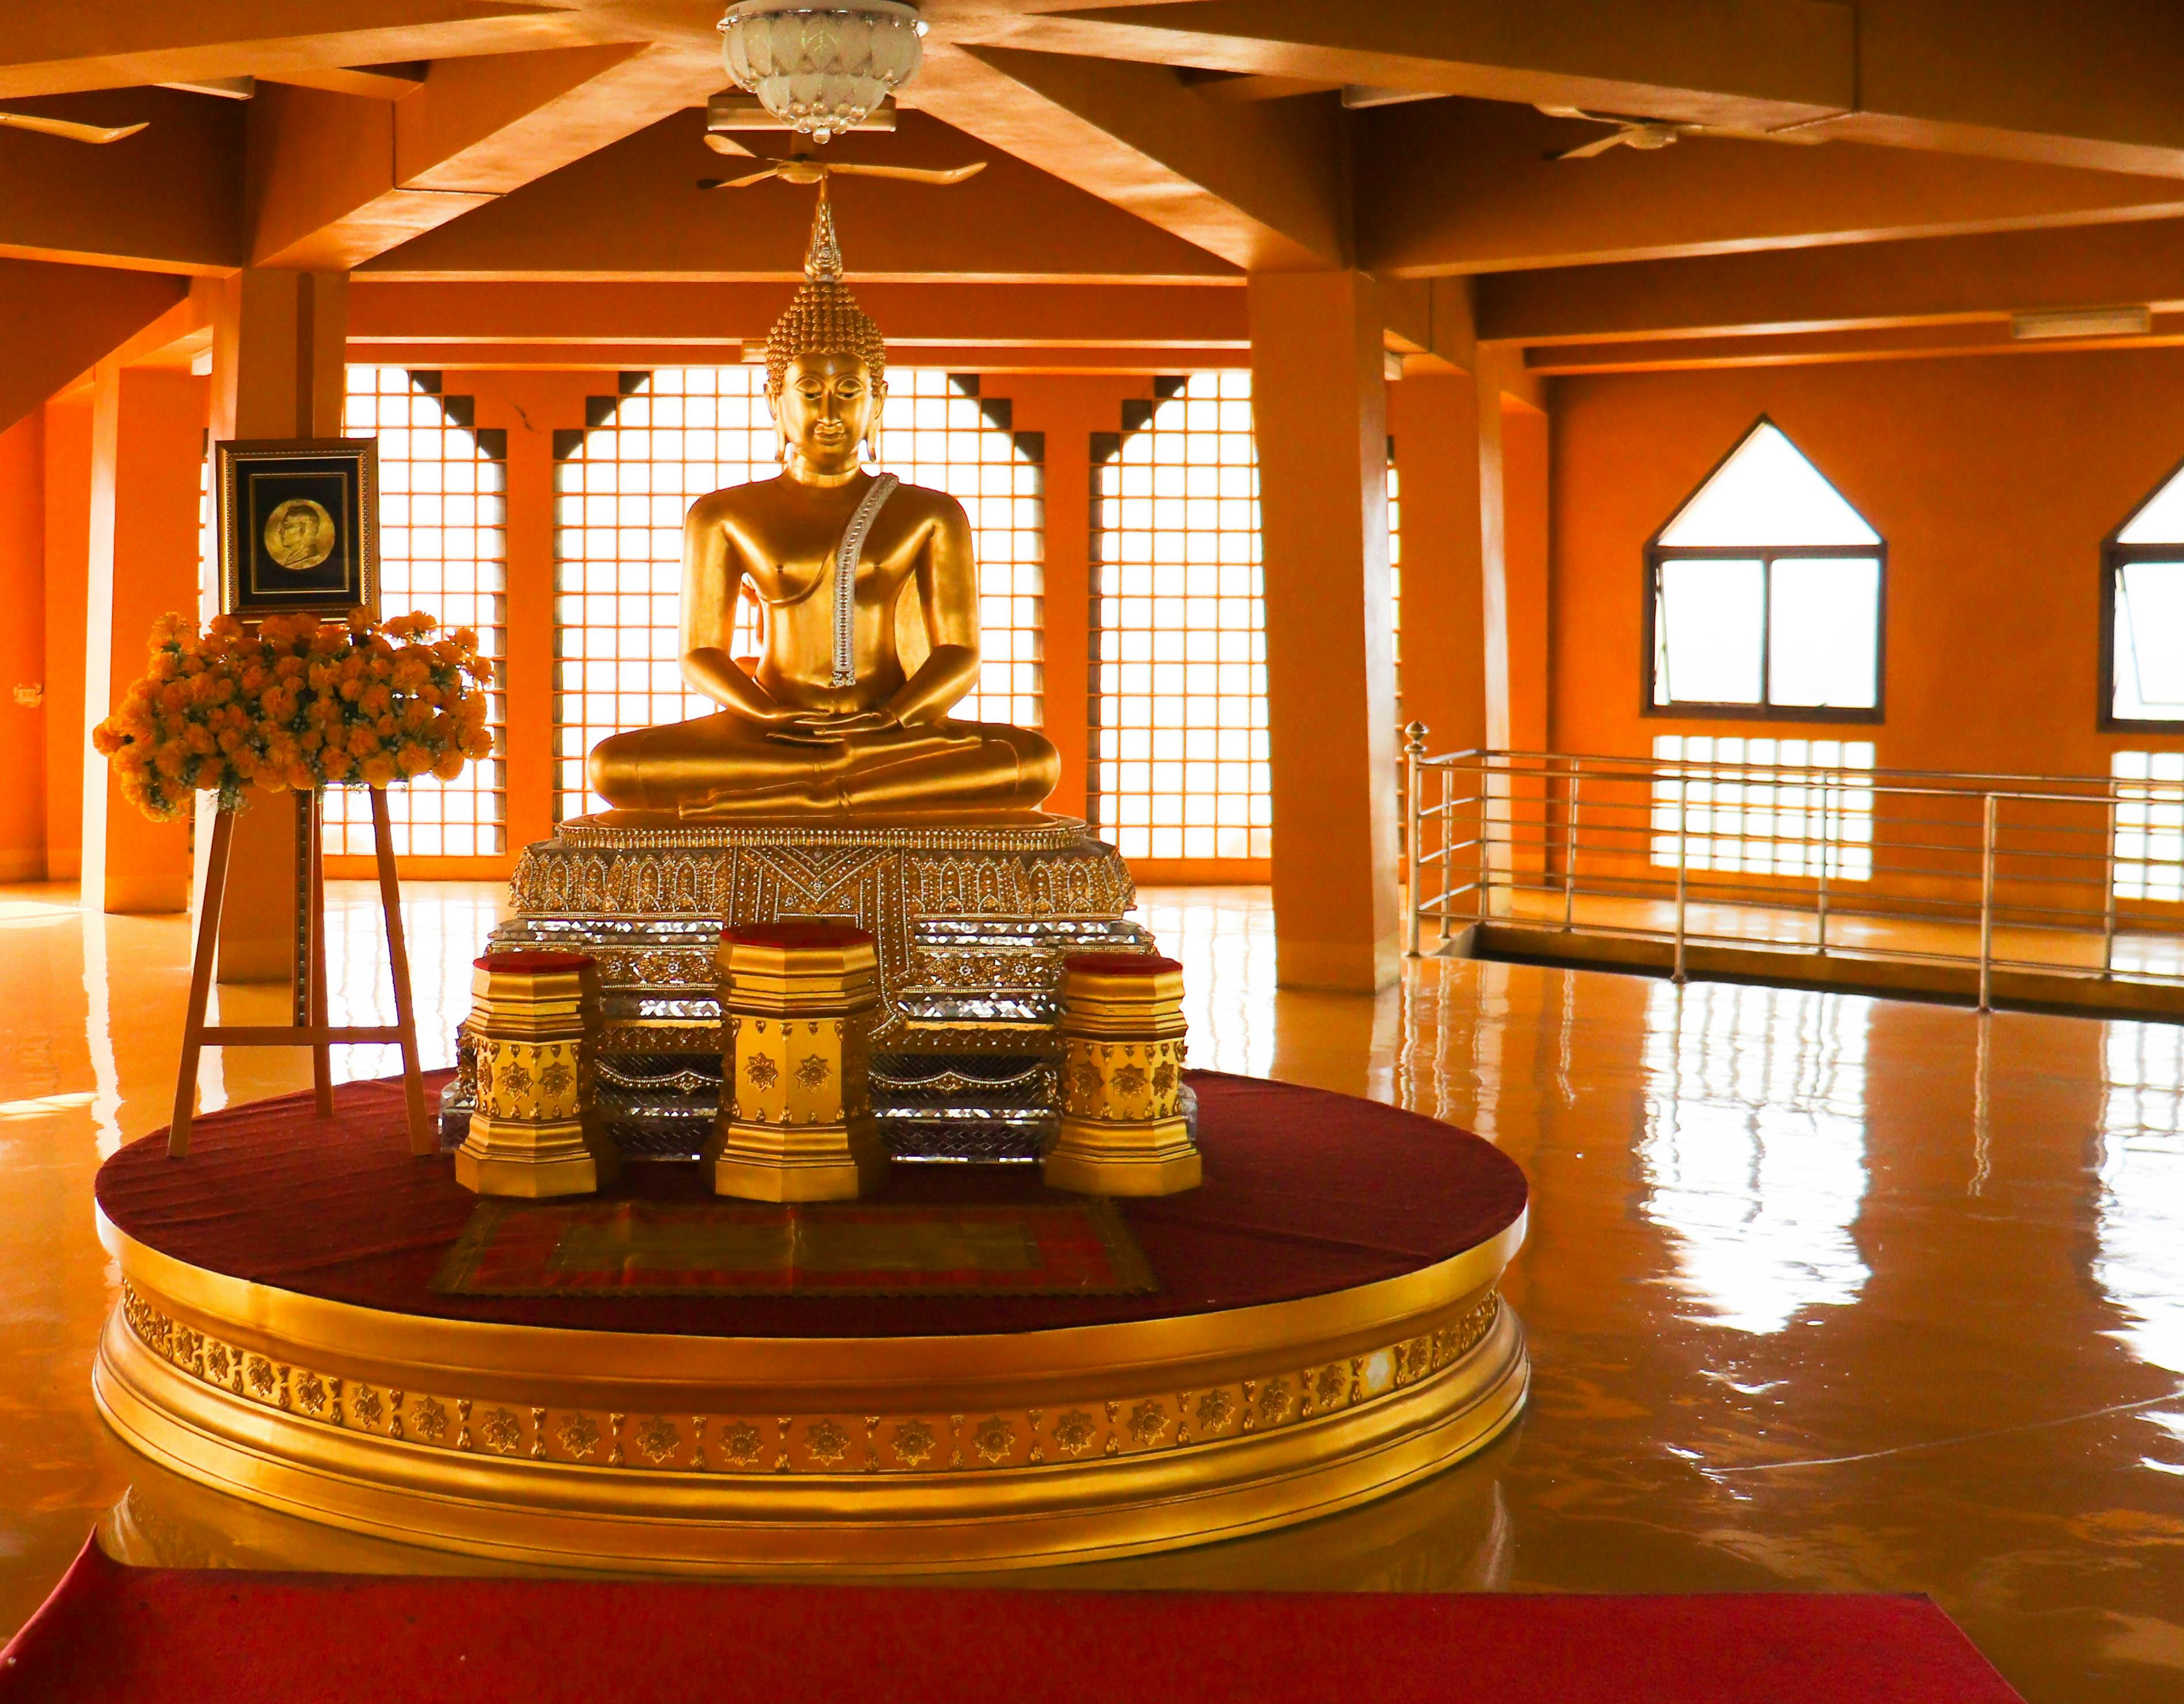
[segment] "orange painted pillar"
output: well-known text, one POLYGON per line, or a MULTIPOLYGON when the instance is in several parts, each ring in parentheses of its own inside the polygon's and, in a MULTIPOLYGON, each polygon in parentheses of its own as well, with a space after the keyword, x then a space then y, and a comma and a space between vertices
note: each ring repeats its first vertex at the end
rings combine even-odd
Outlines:
POLYGON ((45 867, 48 880, 74 880, 80 875, 86 721, 83 714, 92 453, 92 391, 87 382, 48 401, 43 407, 44 472, 43 505, 46 833, 45 867))
POLYGON ((1399 973, 1395 698, 1385 496, 1386 411, 1383 337, 1376 287, 1357 272, 1256 275, 1248 284, 1255 425, 1260 472, 1278 980, 1285 987, 1370 991, 1390 984, 1399 973))
POLYGON ((1151 395, 1145 378, 1080 376, 1011 376, 983 381, 983 393, 1010 398, 1016 430, 1041 433, 1044 442, 1043 625, 1042 658, 1043 728, 1061 757, 1061 777, 1046 808, 1056 813, 1083 817, 1087 811, 1090 758, 1091 443, 1094 434, 1117 431, 1124 401, 1151 395))
POLYGON ((1477 388, 1468 373, 1412 373, 1388 389, 1389 422, 1402 492, 1402 694, 1404 719, 1424 723, 1430 750, 1440 754, 1477 748, 1485 743, 1485 669, 1477 388))
POLYGON ((581 429, 585 424, 586 398, 602 388, 600 374, 544 371, 476 371, 450 376, 448 387, 474 397, 479 428, 504 432, 507 446, 506 654, 501 675, 505 710, 506 850, 511 856, 527 844, 550 837, 555 772, 554 709, 555 655, 554 474, 554 439, 556 429, 581 429))
POLYGON ((86 601, 84 701, 79 763, 83 766, 81 885, 84 902, 115 914, 186 911, 190 901, 190 827, 187 821, 152 823, 125 799, 107 762, 90 749, 89 727, 109 713, 145 665, 148 631, 162 614, 192 611, 198 582, 198 490, 204 432, 206 386, 187 373, 101 364, 93 378, 89 554, 86 601))
MULTIPOLYGON (((211 439, 276 439, 340 437, 345 389, 347 276, 246 269, 225 281, 214 315, 211 439)), ((218 977, 227 982, 292 981, 295 974, 295 883, 293 813, 281 799, 260 798, 236 819, 229 893, 250 895, 250 904, 228 904, 222 911, 218 955, 218 977)))
POLYGON ((1539 751, 1550 749, 1548 574, 1548 422, 1537 383, 1520 371, 1521 351, 1482 350, 1478 379, 1487 743, 1497 749, 1539 751))
POLYGON ((0 604, 8 614, 0 630, 0 881, 41 879, 46 870, 43 424, 42 411, 35 410, 0 435, 0 604))

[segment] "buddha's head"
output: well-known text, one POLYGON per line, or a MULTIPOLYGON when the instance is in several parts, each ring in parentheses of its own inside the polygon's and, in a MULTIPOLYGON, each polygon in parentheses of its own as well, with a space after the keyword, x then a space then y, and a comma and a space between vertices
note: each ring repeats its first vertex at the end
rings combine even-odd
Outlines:
POLYGON ((884 346, 878 328, 843 283, 839 253, 834 240, 830 208, 822 193, 805 266, 806 281, 772 328, 767 343, 768 401, 785 446, 811 471, 822 475, 844 473, 855 466, 861 443, 871 441, 877 458, 878 422, 886 394, 884 346))

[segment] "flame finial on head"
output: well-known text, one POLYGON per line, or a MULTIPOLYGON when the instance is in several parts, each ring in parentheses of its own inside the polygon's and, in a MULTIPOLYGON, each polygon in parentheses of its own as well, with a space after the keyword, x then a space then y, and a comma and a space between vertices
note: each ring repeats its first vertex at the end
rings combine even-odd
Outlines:
POLYGON ((844 268, 826 182, 822 180, 804 266, 805 282, 772 329, 766 346, 769 389, 779 393, 790 362, 803 354, 844 354, 861 359, 870 368, 875 384, 882 381, 885 365, 884 345, 877 325, 865 314, 843 281, 844 268))

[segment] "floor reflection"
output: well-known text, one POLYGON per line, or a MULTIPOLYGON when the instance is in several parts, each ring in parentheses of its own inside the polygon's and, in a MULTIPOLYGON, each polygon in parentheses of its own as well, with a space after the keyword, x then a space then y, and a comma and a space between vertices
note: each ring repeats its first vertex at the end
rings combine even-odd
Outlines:
MULTIPOLYGON (((1931 1593, 2036 1704, 2153 1704, 2184 1689, 2184 1029, 1961 1009, 1429 958, 1378 998, 1276 992, 1271 910, 1260 889, 1150 891, 1140 914, 1186 968, 1194 1061, 1390 1099, 1486 1133, 1525 1167, 1534 1185, 1530 1241, 1507 1286, 1531 1339, 1535 1383, 1521 1423, 1481 1457, 1393 1498, 1305 1527, 1167 1557, 1061 1570, 1022 1584, 1449 1590, 1875 1590, 1931 1593)), ((242 1566, 457 1567, 246 1507, 149 1469, 111 1439, 89 1402, 89 1361, 117 1276, 92 1233, 91 1178, 102 1154, 164 1123, 172 1094, 190 944, 183 919, 86 916, 63 888, 0 892, 0 1634, 26 1618, 96 1521, 131 1556, 242 1566)), ((405 900, 427 1061, 443 1060, 499 888, 415 883, 405 900)), ((336 883, 335 1013, 364 1021, 387 1012, 376 896, 336 883)), ((209 1057, 203 1101, 246 1100, 308 1086, 304 1056, 242 1050, 209 1057)), ((279 1021, 282 992, 222 993, 229 1021, 279 1021)), ((343 1077, 388 1073, 383 1050, 339 1050, 343 1077)))
POLYGON ((1669 1233, 1679 1251, 1679 1289, 1708 1308, 1718 1323, 1755 1334, 1780 1331, 1804 1309, 1854 1302, 1869 1274, 1851 1233, 1865 1189, 1865 1042, 1871 1001, 1796 990, 1723 984, 1655 983, 1650 990, 1644 1062, 1649 1082, 1640 1157, 1650 1194, 1642 1211, 1669 1233))

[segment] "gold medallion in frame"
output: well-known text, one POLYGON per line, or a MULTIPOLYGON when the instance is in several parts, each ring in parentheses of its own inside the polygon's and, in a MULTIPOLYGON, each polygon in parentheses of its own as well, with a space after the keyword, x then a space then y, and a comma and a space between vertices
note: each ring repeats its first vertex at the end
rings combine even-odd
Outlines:
POLYGON ((271 615, 303 614, 338 618, 359 607, 379 615, 376 440, 370 437, 270 441, 223 441, 215 444, 214 492, 222 613, 251 622, 271 615))

